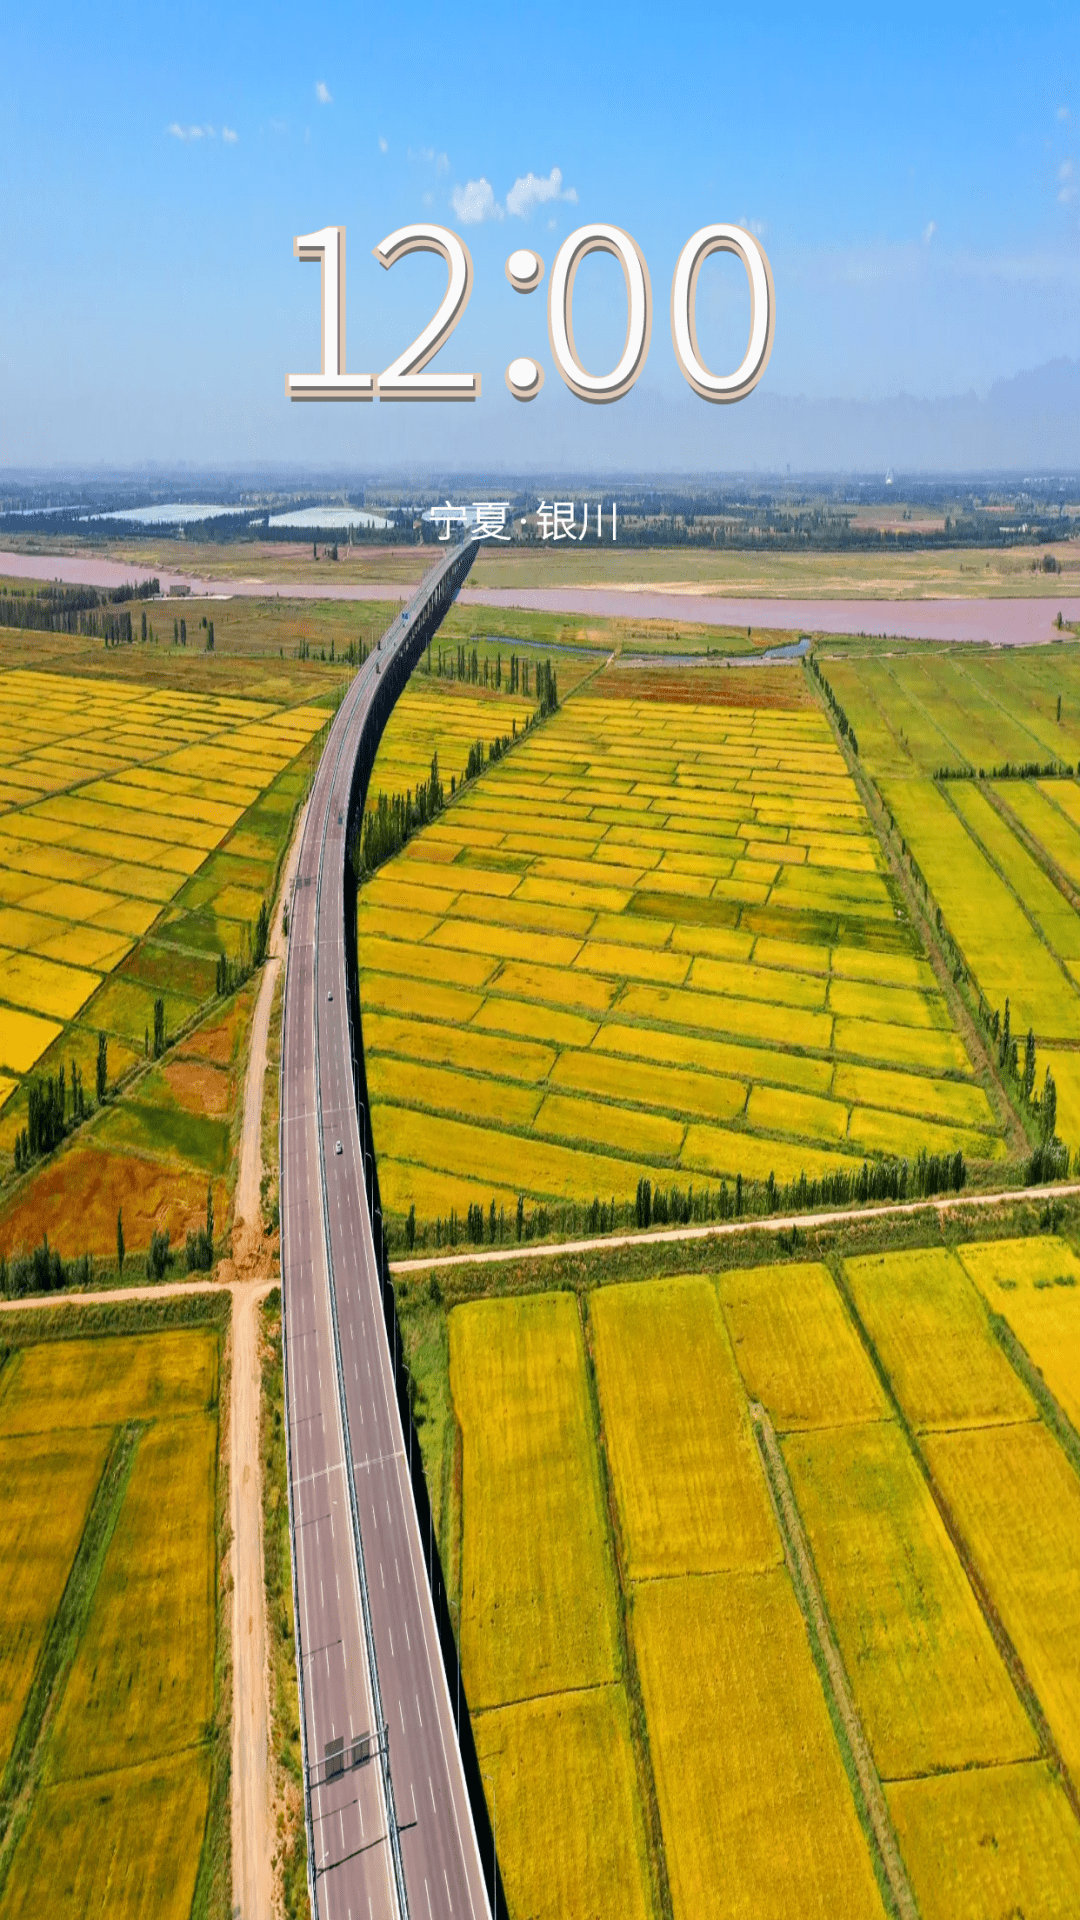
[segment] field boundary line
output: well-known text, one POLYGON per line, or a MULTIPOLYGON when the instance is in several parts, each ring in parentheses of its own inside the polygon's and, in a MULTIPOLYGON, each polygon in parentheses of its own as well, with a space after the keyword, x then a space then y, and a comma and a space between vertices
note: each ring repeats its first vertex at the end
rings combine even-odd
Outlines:
POLYGON ((918 1911, 900 1851, 880 1780, 828 1617, 785 1463, 770 1418, 759 1401, 749 1401, 749 1410, 765 1471, 765 1477, 799 1604, 826 1671, 831 1702, 841 1721, 881 1869, 901 1920, 918 1920, 918 1911))
POLYGON ((966 1207, 990 1207, 1029 1202, 1043 1194, 1055 1197, 1080 1197, 1080 1181, 1045 1186, 1007 1189, 989 1193, 959 1194, 901 1202, 882 1202, 862 1207, 783 1215, 750 1215, 740 1219, 654 1231, 648 1230, 531 1245, 523 1243, 456 1254, 437 1254, 389 1262, 391 1273, 402 1275, 469 1266, 555 1258, 567 1255, 612 1251, 626 1247, 702 1241, 754 1232, 811 1232, 820 1227, 853 1224, 875 1219, 952 1213, 966 1207))

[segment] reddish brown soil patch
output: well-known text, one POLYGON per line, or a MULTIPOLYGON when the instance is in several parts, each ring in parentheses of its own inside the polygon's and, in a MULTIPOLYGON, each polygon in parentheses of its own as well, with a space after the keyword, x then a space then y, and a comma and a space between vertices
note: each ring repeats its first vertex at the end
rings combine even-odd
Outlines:
POLYGON ((614 665, 598 674, 590 690, 608 697, 668 703, 785 710, 803 709, 816 704, 798 666, 728 667, 720 663, 682 668, 647 667, 626 669, 614 665))
POLYGON ((164 1077, 175 1098, 188 1111, 216 1117, 228 1113, 231 1102, 232 1075, 218 1067, 199 1060, 180 1057, 170 1062, 164 1069, 164 1077))
POLYGON ((241 1049, 251 1018, 257 982, 253 980, 231 999, 226 1007, 191 1033, 177 1049, 174 1057, 179 1060, 198 1059, 220 1066, 231 1066, 241 1049))
MULTIPOLYGON (((40 1244, 44 1234, 65 1259, 86 1251, 115 1262, 117 1210, 122 1207, 125 1245, 132 1256, 148 1247, 153 1230, 169 1230, 173 1248, 182 1247, 188 1231, 206 1224, 206 1181, 202 1175, 166 1167, 134 1154, 117 1155, 82 1142, 45 1164, 0 1213, 0 1250, 6 1254, 40 1244)), ((225 1221, 229 1196, 224 1178, 214 1181, 215 1214, 219 1223, 225 1221)))

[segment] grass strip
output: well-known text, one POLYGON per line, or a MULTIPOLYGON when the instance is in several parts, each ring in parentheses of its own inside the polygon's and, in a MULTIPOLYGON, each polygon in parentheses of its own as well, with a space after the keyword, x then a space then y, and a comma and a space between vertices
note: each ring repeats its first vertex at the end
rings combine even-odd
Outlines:
POLYGON ((265 1586, 268 1653, 271 1687, 271 1742, 272 1790, 276 1815, 277 1846, 272 1864, 276 1888, 285 1920, 311 1920, 307 1881, 307 1843, 304 1816, 302 1763, 296 1669, 288 1512, 287 1469, 281 1339, 280 1289, 273 1290, 263 1303, 260 1316, 260 1449, 263 1461, 262 1490, 265 1586))
POLYGON ((2 1894, 13 1856, 29 1814, 54 1723, 79 1643, 90 1613, 103 1565, 126 1495, 144 1425, 130 1422, 116 1430, 61 1599, 41 1650, 30 1689, 0 1785, 0 1890, 2 1894))

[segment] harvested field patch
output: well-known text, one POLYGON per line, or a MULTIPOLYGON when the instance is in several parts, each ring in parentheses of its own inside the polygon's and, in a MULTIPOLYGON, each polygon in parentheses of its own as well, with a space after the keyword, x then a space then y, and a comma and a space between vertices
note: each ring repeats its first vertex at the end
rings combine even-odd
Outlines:
POLYGON ((201 1061, 176 1058, 163 1067, 163 1078, 180 1107, 211 1117, 220 1117, 228 1112, 231 1088, 229 1075, 218 1068, 201 1061))
MULTIPOLYGON (((173 1247, 182 1246, 186 1233, 205 1224, 207 1177, 125 1150, 113 1153, 89 1141, 80 1140, 44 1164, 0 1212, 0 1248, 6 1252, 38 1246, 46 1233, 65 1258, 87 1251, 110 1260, 115 1256, 117 1211, 122 1209, 127 1246, 133 1250, 147 1247, 153 1230, 169 1231, 173 1247)), ((223 1179, 213 1181, 216 1218, 226 1218, 228 1197, 223 1179)))

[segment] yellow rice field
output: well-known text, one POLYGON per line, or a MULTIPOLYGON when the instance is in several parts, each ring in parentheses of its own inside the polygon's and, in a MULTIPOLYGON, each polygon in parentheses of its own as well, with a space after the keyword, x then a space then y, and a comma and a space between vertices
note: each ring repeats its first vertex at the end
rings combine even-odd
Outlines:
MULTIPOLYGON (((856 790, 823 716, 810 707, 755 710, 595 697, 590 687, 565 703, 363 884, 358 914, 362 1008, 434 1025, 444 1022, 552 1050, 547 1095, 524 1120, 490 1054, 480 1056, 454 1113, 488 1123, 491 1172, 462 1163, 459 1213, 510 1177, 535 1202, 568 1194, 567 1182, 552 1183, 545 1148, 571 1140, 583 1163, 573 1193, 629 1201, 643 1172, 675 1182, 812 1177, 883 1153, 962 1150, 969 1159, 993 1158, 1003 1150, 1001 1130, 901 905, 856 790), (445 993, 476 993, 478 1001, 441 1000, 445 993)), ((418 1046, 383 1047, 378 1021, 364 1041, 377 1151, 404 1165, 449 1175, 445 1156, 430 1158, 421 1100, 399 1068, 402 1054, 418 1059, 418 1046)), ((377 760, 371 789, 390 784, 377 760)))
POLYGON ((605 1534, 603 1503, 587 1394, 582 1336, 574 1296, 562 1293, 525 1299, 469 1303, 450 1316, 450 1382, 463 1440, 461 1641, 470 1701, 475 1710, 609 1682, 617 1678, 613 1574, 605 1534))
POLYGON ((867 1256, 844 1261, 844 1271, 856 1308, 907 1418, 920 1430, 1028 1421, 1035 1417, 1035 1405, 994 1339, 979 1295, 957 1257, 944 1249, 867 1256))
POLYGON ((1065 1920, 1080 1908, 1080 1829, 1059 1779, 1047 1764, 1024 1764, 893 1783, 886 1788, 888 1804, 923 1920, 983 1920, 986 1915, 1041 1915, 1050 1920, 1065 1920))
POLYGON ((748 1394, 763 1404, 778 1432, 857 1424, 889 1418, 888 1401, 868 1361, 830 1274, 824 1266, 806 1261, 774 1267, 757 1267, 724 1273, 717 1280, 720 1302, 736 1359, 748 1394))
POLYGON ((5 1492, 0 1508, 0 1621, 4 1622, 0 1656, 0 1768, 6 1763, 44 1636, 64 1588, 108 1446, 109 1434, 59 1431, 10 1436, 0 1416, 0 1480, 5 1492))
POLYGON ((687 1279, 599 1288, 591 1297, 590 1315, 599 1393, 622 1534, 623 1563, 629 1580, 776 1566, 781 1550, 757 1450, 713 1286, 707 1279, 687 1279))
MULTIPOLYGON (((300 707, 284 712, 265 700, 190 693, 122 681, 16 668, 0 675, 9 747, 3 778, 13 797, 0 805, 0 1063, 12 1078, 30 1073, 72 1019, 109 1028, 90 1002, 114 967, 139 967, 129 948, 192 883, 199 890, 201 911, 216 897, 219 914, 186 949, 186 962, 213 951, 215 939, 234 958, 272 878, 278 850, 252 832, 235 839, 243 815, 311 740, 327 717, 321 709, 300 707), (202 880, 205 862, 220 863, 209 889, 202 880), (247 871, 253 884, 231 889, 229 883, 247 871)), ((213 990, 212 960, 204 960, 204 998, 213 990)))
POLYGON ((521 1702, 476 1716, 475 1737, 481 1768, 490 1779, 498 1814, 498 1860, 513 1911, 542 1920, 560 1920, 571 1914, 585 1920, 606 1920, 614 1907, 629 1920, 647 1920, 654 1912, 643 1819, 632 1754, 625 1696, 622 1686, 608 1685, 521 1702))
POLYGON ((1053 1437, 1040 1422, 927 1434, 922 1443, 931 1469, 1019 1656, 1065 1761, 1075 1779, 1080 1759, 1080 1480, 1053 1437))
POLYGON ((810 1652, 801 1615, 785 1571, 649 1581, 634 1590, 634 1630, 674 1913, 678 1920, 691 1920, 714 1909, 720 1889, 724 1913, 740 1920, 767 1914, 782 1920, 864 1919, 884 1912, 810 1652))
POLYGON ((783 1452, 838 1641, 878 1771, 884 1780, 1017 1760, 1036 1754, 1037 1742, 929 1492, 897 1424, 885 1423, 790 1436, 783 1452))
POLYGON ((119 1430, 138 1421, 132 1466, 113 1531, 88 1593, 88 1609, 43 1730, 23 1822, 8 1830, 10 1848, 0 1902, 3 1917, 46 1911, 188 1915, 206 1829, 210 1782, 215 1660, 218 1342, 212 1331, 179 1330, 135 1336, 58 1339, 13 1347, 0 1371, 0 1450, 4 1488, 0 1565, 0 1756, 7 1756, 35 1661, 53 1622, 107 1457, 119 1430))
POLYGON ((993 1312, 1004 1318, 1073 1425, 1080 1430, 1080 1262, 1069 1244, 1056 1237, 983 1243, 958 1249, 959 1258, 993 1312))

